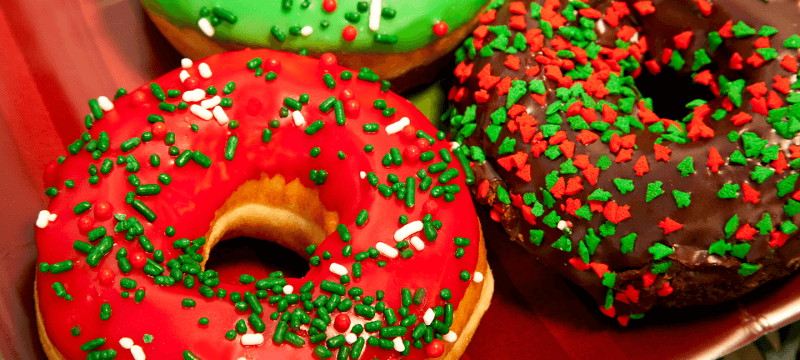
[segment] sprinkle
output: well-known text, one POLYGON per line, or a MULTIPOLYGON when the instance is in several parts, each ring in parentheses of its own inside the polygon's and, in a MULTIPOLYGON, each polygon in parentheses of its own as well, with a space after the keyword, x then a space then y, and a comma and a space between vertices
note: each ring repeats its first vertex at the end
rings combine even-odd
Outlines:
POLYGON ((213 113, 202 107, 198 105, 191 105, 190 108, 190 112, 199 117, 205 120, 210 120, 214 115, 213 113))
POLYGON ((195 102, 200 101, 204 99, 206 95, 206 92, 202 89, 197 89, 189 91, 183 93, 182 96, 182 100, 186 102, 195 102))
POLYGON ((353 344, 358 338, 358 336, 352 333, 345 335, 345 341, 349 344, 353 344))
POLYGON ((391 135, 399 132, 403 130, 403 128, 404 128, 410 124, 410 121, 408 117, 404 117, 400 119, 400 120, 385 127, 387 134, 391 135))
POLYGON ((187 70, 182 70, 179 75, 181 82, 185 82, 190 76, 190 75, 187 70))
POLYGON ((449 331, 448 333, 442 336, 442 339, 448 342, 452 343, 456 341, 457 340, 457 336, 454 331, 449 331))
POLYGON ((187 58, 183 58, 181 61, 181 67, 184 69, 188 69, 192 67, 193 65, 193 63, 191 59, 187 58))
POLYGON ((302 36, 308 36, 312 34, 313 32, 313 28, 310 26, 306 26, 302 28, 300 32, 302 36))
POLYGON ((132 355, 134 359, 135 360, 145 360, 146 358, 145 354, 142 348, 138 345, 133 345, 130 349, 132 355))
MULTIPOLYGON (((35 224, 39 228, 44 228, 48 225, 49 221, 52 221, 56 219, 53 216, 53 220, 50 220, 51 215, 48 210, 43 210, 39 212, 38 217, 35 224)), ((51 214, 54 215, 56 214, 51 214)))
POLYGON ((201 106, 206 109, 209 109, 214 107, 220 104, 222 100, 220 96, 214 96, 213 98, 201 101, 200 106, 201 106))
POLYGON ((394 240, 398 242, 403 240, 412 234, 423 230, 423 222, 418 220, 407 224, 401 228, 396 231, 394 235, 394 240))
POLYGON ((359 174, 359 175, 361 179, 365 179, 367 175, 366 172, 362 171, 359 174))
POLYGON ((121 347, 127 350, 127 349, 131 349, 134 344, 133 340, 130 338, 124 337, 119 340, 119 343, 121 347))
POLYGON ((410 244, 418 251, 419 251, 423 250, 425 246, 424 243, 419 237, 415 236, 410 240, 410 244))
POLYGON ((342 276, 348 274, 348 273, 347 269, 343 266, 337 263, 331 263, 329 270, 333 273, 339 276, 342 276))
POLYGON ((480 283, 483 281, 484 277, 485 276, 481 273, 476 271, 473 276, 473 281, 476 283, 480 283))
POLYGON ((292 294, 293 290, 294 290, 292 285, 287 285, 282 288, 283 293, 289 295, 287 294, 292 294))
POLYGON ((379 30, 381 14, 382 7, 381 4, 381 0, 372 0, 370 7, 369 24, 369 28, 373 31, 377 31, 379 30))
POLYGON ((264 338, 263 334, 244 334, 241 338, 241 343, 243 346, 258 345, 262 344, 264 342, 264 338))
POLYGON ((217 120, 220 125, 224 125, 228 123, 229 119, 227 115, 224 111, 220 106, 216 106, 213 110, 213 114, 214 116, 217 120))
POLYGON ((435 314, 431 308, 429 308, 425 313, 423 316, 423 320, 426 326, 430 326, 435 317, 435 314))
POLYGON ((384 243, 380 242, 378 242, 375 246, 376 249, 382 254, 388 257, 393 259, 397 257, 399 254, 398 250, 384 243))
POLYGON ((98 103, 100 107, 103 111, 109 111, 114 109, 114 106, 112 102, 105 96, 101 96, 97 98, 98 103))
MULTIPOLYGON (((398 352, 402 352, 406 350, 405 344, 404 346, 403 343, 403 339, 399 336, 395 338, 391 341, 394 343, 394 350, 398 352)), ((377 0, 373 0, 373 2, 379 1, 377 0)))
POLYGON ((201 77, 205 78, 209 78, 213 75, 212 74, 210 67, 205 63, 200 63, 198 66, 198 70, 201 77))
POLYGON ((297 127, 303 126, 306 124, 303 115, 298 111, 292 111, 292 116, 295 126, 299 126, 297 127))
POLYGON ((207 18, 200 18, 198 21, 198 26, 205 35, 209 37, 213 37, 215 33, 215 30, 207 18))

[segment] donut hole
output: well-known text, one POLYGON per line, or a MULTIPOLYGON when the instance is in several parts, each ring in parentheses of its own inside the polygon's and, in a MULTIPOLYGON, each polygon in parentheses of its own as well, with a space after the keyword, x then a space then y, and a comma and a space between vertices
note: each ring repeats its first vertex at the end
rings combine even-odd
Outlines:
POLYGON ((271 272, 282 271, 285 277, 296 278, 303 277, 310 269, 308 261, 295 252, 276 243, 269 239, 262 239, 242 236, 219 242, 211 251, 205 267, 219 272, 221 277, 229 275, 231 279, 220 279, 230 282, 237 282, 239 274, 248 274, 260 279, 267 277, 271 272))
POLYGON ((269 176, 263 175, 261 179, 248 181, 238 187, 216 212, 206 237, 207 241, 203 250, 204 268, 213 268, 219 272, 218 266, 230 267, 236 265, 239 274, 243 273, 239 267, 261 268, 263 273, 272 267, 279 271, 282 267, 300 275, 305 274, 308 270, 306 248, 311 245, 318 245, 335 230, 339 217, 336 212, 327 210, 320 200, 318 190, 306 188, 296 179, 288 183, 282 175, 269 176))
MULTIPOLYGON (((662 71, 657 75, 653 75, 648 71, 642 71, 642 73, 636 81, 636 85, 644 97, 649 97, 653 99, 654 112, 661 118, 679 120, 691 112, 686 108, 686 104, 694 100, 699 99, 709 101, 716 98, 707 86, 698 83, 694 83, 692 76, 677 72, 666 66, 662 66, 662 71)), ((708 67, 712 74, 717 72, 718 64, 710 64, 708 67)))

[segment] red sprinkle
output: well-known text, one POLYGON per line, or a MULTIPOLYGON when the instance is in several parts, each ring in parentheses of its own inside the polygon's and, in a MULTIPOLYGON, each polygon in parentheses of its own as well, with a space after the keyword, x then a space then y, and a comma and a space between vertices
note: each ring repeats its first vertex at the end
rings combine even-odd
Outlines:
POLYGON ((433 339, 433 341, 425 347, 426 355, 430 358, 436 358, 440 357, 443 353, 444 351, 444 347, 441 341, 437 339, 433 339))
POLYGON ((760 198, 760 192, 751 187, 748 183, 744 182, 743 184, 742 182, 742 187, 744 198, 744 202, 749 202, 755 204, 759 203, 760 201, 759 196, 760 198))
POLYGON ((94 219, 88 216, 84 215, 78 221, 78 226, 80 233, 85 235, 86 234, 94 228, 94 219))
MULTIPOLYGON (((144 92, 138 90, 136 91, 135 91, 130 95, 132 104, 137 106, 141 106, 146 103, 146 96, 144 92)), ((185 81, 184 84, 186 84, 185 81)))
POLYGON ((146 256, 143 252, 139 251, 133 251, 130 255, 129 263, 130 262, 132 267, 136 269, 138 269, 143 268, 147 261, 147 257, 146 256))
POLYGON ((352 41, 356 38, 357 34, 357 30, 354 26, 350 25, 347 25, 342 31, 342 36, 345 41, 352 41))
POLYGON ((704 0, 696 0, 699 9, 701 13, 705 16, 706 16, 710 15, 712 8, 711 4, 708 1, 704 0))
POLYGON ((107 268, 103 268, 99 270, 98 275, 98 279, 100 283, 101 284, 107 286, 112 285, 114 281, 115 275, 113 271, 107 268))
POLYGON ((435 215, 438 211, 438 205, 435 201, 431 200, 427 200, 423 206, 423 212, 427 214, 430 214, 435 215))
POLYGON ((661 221, 660 221, 658 226, 663 229, 664 229, 664 233, 665 235, 681 229, 683 228, 683 225, 673 220, 666 216, 665 220, 661 221))
POLYGON ((658 290, 658 296, 662 297, 666 297, 672 293, 674 289, 672 288, 668 282, 665 282, 662 286, 660 290, 658 290))
POLYGON ((753 236, 757 233, 756 229, 751 227, 749 224, 746 224, 740 228, 736 233, 735 236, 737 239, 748 240, 752 240, 753 236))
POLYGON ((675 47, 678 49, 687 49, 692 39, 693 33, 692 31, 686 31, 673 37, 673 39, 675 43, 675 47))
POLYGON ((655 157, 657 161, 661 161, 668 162, 670 159, 671 151, 668 147, 658 144, 654 144, 654 147, 655 157))
POLYGON ((448 27, 447 23, 443 21, 440 21, 433 25, 433 31, 436 36, 441 36, 439 37, 446 35, 448 31, 448 27))
POLYGON ((707 165, 711 170, 712 172, 717 173, 719 172, 719 166, 725 164, 725 162, 715 147, 710 147, 707 165))
POLYGON ((338 60, 334 54, 330 53, 324 53, 320 58, 319 65, 324 69, 328 69, 337 65, 338 64, 338 60))
POLYGON ((655 10, 656 10, 651 1, 639 1, 634 4, 634 8, 639 12, 639 14, 643 16, 651 14, 655 12, 655 10))
POLYGON ((642 276, 643 280, 643 284, 644 288, 650 287, 655 281, 657 277, 657 274, 649 273, 650 272, 646 273, 642 276))
POLYGON ((106 220, 110 218, 113 214, 113 210, 111 204, 105 201, 99 201, 94 207, 95 217, 99 220, 106 220))
POLYGON ((642 176, 646 173, 649 172, 649 165, 644 155, 642 155, 637 161, 634 165, 633 168, 634 169, 637 176, 642 176))
POLYGON ((331 13, 335 11, 337 7, 337 3, 336 0, 323 0, 322 6, 324 11, 331 13))
POLYGON ((336 317, 334 321, 334 329, 341 333, 348 331, 350 327, 351 321, 350 316, 344 313, 339 313, 336 317))
POLYGON ((281 63, 279 59, 275 57, 271 57, 266 60, 264 64, 266 70, 278 73, 280 71, 281 67, 281 63))

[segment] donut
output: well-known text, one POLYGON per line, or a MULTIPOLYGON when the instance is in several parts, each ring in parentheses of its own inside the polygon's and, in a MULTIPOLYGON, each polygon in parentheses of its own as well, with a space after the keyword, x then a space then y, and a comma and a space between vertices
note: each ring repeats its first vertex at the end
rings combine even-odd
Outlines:
POLYGON ((478 14, 490 2, 486 0, 438 0, 434 1, 384 0, 355 1, 349 0, 213 1, 141 0, 145 9, 157 27, 180 52, 190 58, 201 58, 217 53, 249 47, 308 53, 316 57, 327 52, 334 53, 342 65, 355 69, 368 67, 385 80, 392 82, 396 91, 402 91, 424 83, 437 76, 438 72, 452 60, 451 54, 478 24, 478 14))
MULTIPOLYGON (((452 139, 468 148, 476 181, 470 189, 478 201, 491 207, 491 217, 502 225, 513 241, 593 296, 601 312, 624 326, 654 307, 681 307, 716 304, 748 293, 766 282, 789 275, 798 268, 800 253, 797 231, 800 196, 796 183, 800 166, 800 122, 797 89, 798 10, 796 2, 675 0, 665 1, 546 1, 514 1, 497 10, 494 20, 478 27, 457 52, 454 84, 448 95, 452 106, 445 115, 452 139), (676 119, 659 116, 661 99, 643 97, 635 80, 644 72, 658 74, 651 81, 679 78, 687 88, 698 87, 710 95, 689 101, 676 119)), ((665 97, 688 90, 673 88, 665 97)))
POLYGON ((338 65, 335 56, 327 54, 318 59, 264 49, 225 53, 194 62, 185 58, 180 68, 129 93, 121 89, 113 102, 105 96, 90 100, 85 133, 68 147, 69 154, 45 168, 46 194, 52 198, 36 223, 38 262, 35 287, 38 329, 49 359, 288 359, 459 358, 488 306, 494 287, 479 224, 466 184, 469 167, 460 149, 445 139, 412 104, 382 87, 377 76, 364 70, 357 74, 338 65), (311 270, 301 278, 288 278, 278 271, 258 279, 251 274, 221 274, 205 266, 212 247, 224 239, 244 235, 273 241, 308 258, 311 270))

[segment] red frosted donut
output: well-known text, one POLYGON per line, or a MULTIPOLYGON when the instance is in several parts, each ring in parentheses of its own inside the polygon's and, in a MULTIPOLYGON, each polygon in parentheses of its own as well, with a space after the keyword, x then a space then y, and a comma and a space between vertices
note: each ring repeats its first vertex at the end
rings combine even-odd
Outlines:
POLYGON ((542 261, 588 291, 597 300, 600 311, 624 325, 656 306, 680 307, 714 304, 741 296, 768 281, 788 275, 800 266, 798 170, 800 166, 800 101, 796 79, 800 28, 797 1, 675 0, 651 1, 525 1, 512 1, 498 10, 492 22, 478 28, 457 54, 456 80, 449 96, 455 108, 449 115, 453 139, 471 148, 476 180, 473 190, 479 201, 492 206, 492 215, 514 239, 542 261), (667 87, 665 78, 682 78, 684 85, 661 98, 645 99, 637 88, 642 71, 662 73, 654 87, 667 87), (689 94, 673 118, 667 118, 664 100, 689 94))
POLYGON ((368 68, 355 73, 336 65, 335 57, 323 56, 323 61, 269 50, 243 51, 213 56, 195 63, 185 59, 182 67, 128 94, 121 90, 113 103, 104 97, 88 101, 93 115, 86 117, 88 133, 68 147, 71 155, 48 167, 45 176, 50 203, 37 220, 36 236, 39 255, 36 290, 37 319, 44 348, 50 359, 218 359, 335 358, 342 359, 460 357, 487 307, 493 288, 479 224, 464 182, 471 180, 463 154, 442 138, 413 105, 382 87, 368 68), (302 278, 284 278, 280 272, 258 279, 248 274, 220 274, 204 266, 214 243, 239 234, 267 238, 310 258, 311 270, 302 278), (419 157, 406 157, 416 146, 419 137, 429 146, 419 157), (404 128, 417 128, 416 137, 402 136, 404 128), (360 111, 348 112, 340 94, 347 94, 347 104, 360 111))

